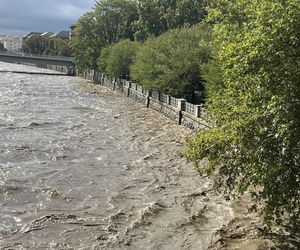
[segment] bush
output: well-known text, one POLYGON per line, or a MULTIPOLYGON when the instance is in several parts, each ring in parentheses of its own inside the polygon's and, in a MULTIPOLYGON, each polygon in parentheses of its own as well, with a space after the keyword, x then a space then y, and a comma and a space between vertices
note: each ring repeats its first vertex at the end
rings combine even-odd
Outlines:
POLYGON ((133 79, 137 81, 149 90, 155 90, 181 98, 185 98, 191 102, 195 102, 195 91, 200 91, 203 93, 202 64, 206 63, 210 57, 210 48, 209 43, 211 30, 209 25, 201 24, 190 28, 174 29, 167 32, 156 38, 149 38, 141 48, 135 57, 134 62, 131 68, 131 75, 133 79))
POLYGON ((290 226, 299 226, 300 206, 300 117, 300 55, 299 51, 300 43, 300 4, 298 0, 274 1, 263 0, 257 1, 240 0, 230 1, 213 0, 209 12, 209 17, 215 24, 213 32, 214 42, 213 61, 209 64, 206 76, 209 93, 209 99, 208 110, 212 118, 213 128, 209 130, 200 130, 197 137, 189 142, 185 155, 197 163, 202 159, 207 158, 210 162, 203 170, 207 172, 218 172, 218 183, 237 196, 249 189, 253 195, 254 200, 265 216, 266 221, 270 223, 274 221, 278 223, 286 222, 290 226), (218 71, 218 76, 214 75, 218 71))
POLYGON ((98 60, 98 65, 100 70, 109 74, 113 76, 118 77, 129 79, 130 71, 130 65, 132 64, 133 58, 139 49, 140 45, 138 42, 134 42, 129 40, 125 40, 120 42, 102 49, 101 54, 98 60))

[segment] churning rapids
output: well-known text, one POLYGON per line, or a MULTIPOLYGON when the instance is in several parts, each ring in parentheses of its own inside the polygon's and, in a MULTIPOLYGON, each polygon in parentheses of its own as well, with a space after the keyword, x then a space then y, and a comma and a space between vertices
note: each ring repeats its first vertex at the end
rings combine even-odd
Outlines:
POLYGON ((116 93, 76 77, 20 74, 16 74, 4 71, 20 71, 51 72, 47 70, 26 66, 0 63, 0 142, 0 249, 207 249, 216 230, 233 218, 233 212, 230 204, 213 192, 210 180, 205 177, 198 176, 192 165, 178 156, 182 148, 180 141, 191 132, 170 122, 163 116, 153 111, 148 111, 139 104, 116 93))

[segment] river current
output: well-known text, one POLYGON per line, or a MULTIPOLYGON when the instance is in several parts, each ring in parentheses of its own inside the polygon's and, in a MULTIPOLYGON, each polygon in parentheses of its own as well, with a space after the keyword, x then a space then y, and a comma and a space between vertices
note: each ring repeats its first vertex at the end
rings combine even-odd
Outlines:
POLYGON ((47 72, 51 71, 28 66, 0 63, 0 249, 207 249, 216 230, 233 218, 233 212, 229 203, 214 193, 209 178, 199 176, 192 165, 179 156, 182 147, 181 140, 192 132, 175 124, 157 112, 149 110, 131 100, 100 86, 93 85, 85 80, 76 77, 21 74, 8 71, 47 72))

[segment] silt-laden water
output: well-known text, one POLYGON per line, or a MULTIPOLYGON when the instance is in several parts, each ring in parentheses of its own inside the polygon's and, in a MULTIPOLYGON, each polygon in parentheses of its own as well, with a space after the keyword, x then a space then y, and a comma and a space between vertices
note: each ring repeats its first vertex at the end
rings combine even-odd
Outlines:
MULTIPOLYGON (((191 164, 178 156, 182 149, 181 140, 191 132, 171 122, 161 114, 148 110, 141 105, 116 93, 76 77, 18 74, 3 71, 0 75, 0 249, 207 249, 213 233, 234 216, 229 203, 214 194, 211 183, 207 178, 198 175, 191 164)), ((27 66, 0 63, 0 71, 20 70, 40 72, 52 72, 27 66)))

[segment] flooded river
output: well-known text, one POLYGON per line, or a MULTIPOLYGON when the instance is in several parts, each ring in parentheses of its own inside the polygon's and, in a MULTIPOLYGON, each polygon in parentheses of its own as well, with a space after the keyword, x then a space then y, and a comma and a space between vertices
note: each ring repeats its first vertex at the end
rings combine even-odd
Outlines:
MULTIPOLYGON (((182 149, 181 140, 191 132, 169 121, 161 114, 147 110, 139 104, 116 93, 76 77, 21 74, 6 72, 0 72, 0 249, 207 249, 211 242, 211 237, 216 230, 233 218, 233 212, 230 204, 213 193, 211 182, 205 177, 198 176, 192 165, 179 157, 179 153, 182 149)), ((0 63, 0 71, 51 72, 50 71, 27 66, 0 63)))

